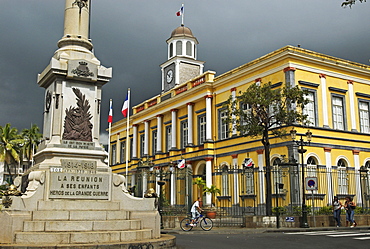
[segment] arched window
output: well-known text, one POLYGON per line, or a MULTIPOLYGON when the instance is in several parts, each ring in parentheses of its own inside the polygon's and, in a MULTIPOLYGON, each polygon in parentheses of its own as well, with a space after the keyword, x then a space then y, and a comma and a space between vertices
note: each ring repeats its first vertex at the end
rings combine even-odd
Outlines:
POLYGON ((222 177, 222 190, 221 194, 225 196, 228 196, 229 194, 229 178, 228 165, 227 167, 226 165, 222 167, 222 173, 221 171, 222 177))
POLYGON ((315 157, 312 156, 307 159, 307 177, 316 177, 317 175, 317 162, 315 158, 315 157))
POLYGON ((186 44, 186 55, 188 56, 192 56, 192 45, 190 41, 187 41, 186 44))
POLYGON ((182 42, 181 41, 177 41, 176 44, 176 55, 182 55, 182 42))
POLYGON ((169 56, 170 58, 173 57, 173 43, 171 43, 170 46, 170 55, 169 56))
MULTIPOLYGON (((281 162, 280 158, 275 158, 272 163, 272 183, 273 188, 272 192, 277 195, 275 187, 276 183, 283 183, 282 172, 281 167, 278 166, 282 163, 281 162)), ((281 193, 282 190, 280 189, 278 189, 278 193, 281 193)))
POLYGON ((338 190, 339 194, 344 195, 348 195, 348 183, 347 166, 346 161, 343 159, 339 159, 337 163, 338 171, 338 190))
MULTIPOLYGON (((311 156, 307 159, 307 168, 306 173, 307 171, 307 177, 317 177, 317 162, 315 157, 311 156)), ((314 189, 313 193, 317 193, 319 191, 315 190, 314 189)))

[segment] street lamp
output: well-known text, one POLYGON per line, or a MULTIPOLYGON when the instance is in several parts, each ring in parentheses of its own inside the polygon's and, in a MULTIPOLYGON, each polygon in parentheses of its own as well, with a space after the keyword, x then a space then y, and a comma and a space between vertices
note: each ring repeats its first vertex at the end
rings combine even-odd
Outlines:
POLYGON ((140 191, 142 192, 137 194, 139 194, 139 196, 143 197, 144 193, 147 189, 147 175, 149 170, 154 164, 148 154, 146 157, 147 158, 141 158, 139 162, 138 163, 137 169, 138 177, 141 175, 142 179, 141 179, 138 181, 142 180, 142 182, 138 183, 141 184, 142 188, 138 188, 139 193, 140 191))
POLYGON ((169 164, 169 168, 161 167, 162 166, 155 167, 155 169, 150 173, 159 178, 159 181, 157 181, 158 186, 159 184, 160 191, 158 207, 158 211, 160 215, 161 229, 163 229, 164 228, 163 223, 163 216, 162 218, 163 212, 163 204, 164 200, 163 191, 163 187, 165 184, 164 178, 165 178, 174 171, 173 163, 172 162, 169 164))
POLYGON ((302 218, 301 227, 304 228, 309 228, 309 226, 307 220, 307 210, 305 194, 305 186, 304 167, 304 154, 307 150, 302 147, 305 146, 309 146, 312 139, 312 134, 313 133, 308 130, 305 135, 306 135, 307 141, 303 141, 303 135, 300 135, 300 139, 296 140, 297 131, 293 128, 290 132, 292 140, 299 146, 298 153, 302 154, 301 155, 302 169, 301 171, 302 175, 302 218))

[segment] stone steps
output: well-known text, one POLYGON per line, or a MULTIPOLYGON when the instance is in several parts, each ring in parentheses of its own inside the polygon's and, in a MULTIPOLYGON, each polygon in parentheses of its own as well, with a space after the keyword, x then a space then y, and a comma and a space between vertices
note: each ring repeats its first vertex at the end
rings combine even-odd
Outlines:
POLYGON ((23 222, 23 228, 20 232, 15 232, 15 244, 42 244, 49 245, 70 244, 109 243, 147 240, 153 238, 152 229, 143 229, 142 221, 138 219, 130 219, 130 211, 120 210, 120 203, 108 201, 72 201, 54 200, 52 201, 39 201, 37 210, 32 212, 30 220, 23 222))
POLYGON ((36 221, 37 220, 125 220, 130 218, 129 212, 122 210, 93 210, 95 211, 87 210, 74 210, 70 211, 64 210, 46 210, 42 211, 33 211, 32 216, 32 220, 36 221))
POLYGON ((110 220, 104 221, 78 220, 80 221, 72 220, 64 221, 63 219, 58 221, 25 221, 23 227, 23 232, 52 232, 75 231, 111 231, 118 230, 116 231, 129 230, 141 230, 141 224, 140 220, 110 220))
POLYGON ((55 200, 51 201, 39 201, 38 204, 37 210, 43 211, 44 210, 56 210, 54 211, 63 210, 77 210, 81 211, 86 210, 86 211, 91 210, 89 211, 98 210, 120 210, 120 203, 118 202, 109 201, 89 200, 71 200, 73 201, 67 200, 55 200))
POLYGON ((73 244, 96 243, 105 243, 135 241, 147 240, 152 238, 152 233, 151 229, 140 229, 142 230, 119 231, 98 231, 76 232, 46 232, 38 233, 36 237, 34 232, 15 232, 15 244, 36 244, 51 244, 55 245, 62 244, 73 244))

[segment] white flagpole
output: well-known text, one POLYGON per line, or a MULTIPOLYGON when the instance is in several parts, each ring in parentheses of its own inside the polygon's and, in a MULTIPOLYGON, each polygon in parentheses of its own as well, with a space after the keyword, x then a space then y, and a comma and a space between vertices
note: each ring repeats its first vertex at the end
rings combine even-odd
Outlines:
POLYGON ((183 9, 182 16, 182 26, 184 26, 184 4, 182 4, 182 11, 183 9))
POLYGON ((128 88, 128 94, 127 92, 128 99, 127 97, 128 101, 127 118, 126 124, 127 122, 126 133, 126 188, 127 190, 128 174, 128 165, 129 147, 129 132, 130 114, 130 88, 128 88))
MULTIPOLYGON (((108 143, 108 168, 110 164, 110 149, 111 151, 110 146, 111 148, 110 144, 111 130, 111 122, 109 122, 109 128, 108 143)), ((110 109, 112 105, 112 99, 110 99, 110 109)))

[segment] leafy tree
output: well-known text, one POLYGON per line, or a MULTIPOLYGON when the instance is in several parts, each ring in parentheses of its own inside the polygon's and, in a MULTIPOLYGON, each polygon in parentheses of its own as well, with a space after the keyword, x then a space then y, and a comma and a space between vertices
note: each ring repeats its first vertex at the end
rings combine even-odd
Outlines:
POLYGON ((214 185, 209 186, 211 187, 205 187, 203 191, 205 193, 210 193, 210 194, 215 196, 215 198, 217 194, 221 194, 221 190, 214 185))
POLYGON ((33 124, 30 129, 26 129, 22 130, 22 136, 24 140, 24 153, 28 162, 28 166, 30 167, 32 158, 37 149, 37 148, 41 141, 42 135, 39 131, 40 131, 39 127, 35 124, 33 124))
POLYGON ((3 161, 4 163, 5 168, 8 172, 10 176, 11 181, 10 184, 12 184, 13 177, 11 167, 12 163, 14 165, 18 163, 19 161, 19 154, 23 145, 23 140, 19 134, 18 135, 18 130, 16 128, 12 128, 10 124, 9 123, 4 126, 5 127, 0 126, 0 161, 3 161))
POLYGON ((341 6, 344 7, 348 7, 346 6, 352 7, 352 5, 353 5, 357 2, 364 3, 362 2, 366 2, 366 0, 344 0, 346 1, 342 2, 341 6))
POLYGON ((203 179, 201 178, 203 177, 198 177, 194 179, 193 182, 194 185, 197 185, 198 191, 198 197, 202 197, 200 196, 201 192, 201 189, 206 185, 206 181, 203 179))
POLYGON ((226 122, 232 125, 232 129, 236 129, 242 136, 255 137, 260 138, 265 150, 266 182, 266 216, 272 216, 272 200, 271 177, 270 152, 270 135, 281 137, 286 133, 284 126, 293 124, 297 122, 306 123, 307 116, 302 113, 303 107, 309 102, 305 97, 306 92, 298 88, 298 86, 292 87, 284 87, 272 90, 271 83, 263 84, 254 83, 244 92, 239 92, 239 95, 234 98, 231 96, 225 105, 228 109, 228 117, 226 122))

